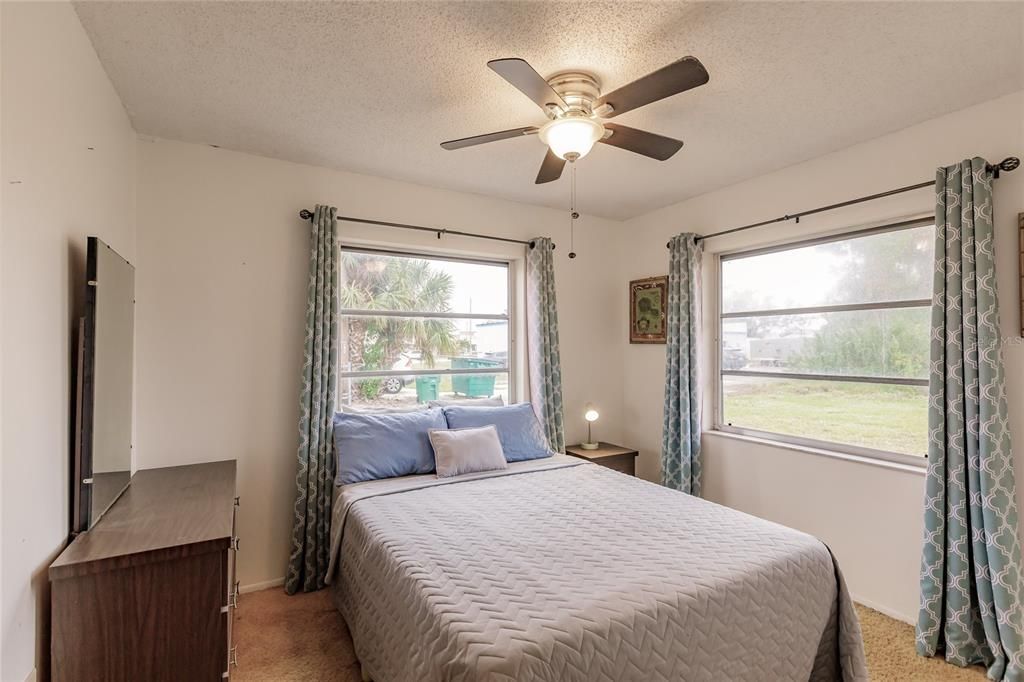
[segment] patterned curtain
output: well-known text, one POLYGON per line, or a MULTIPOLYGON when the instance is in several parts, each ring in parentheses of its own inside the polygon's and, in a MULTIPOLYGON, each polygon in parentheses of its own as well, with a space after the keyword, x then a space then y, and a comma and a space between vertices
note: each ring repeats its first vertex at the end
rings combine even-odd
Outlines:
POLYGON ((987 665, 989 680, 1024 680, 1024 620, 1021 609, 1021 584, 1018 518, 1001 350, 995 276, 991 174, 984 159, 974 158, 936 172, 936 240, 929 393, 929 442, 921 584, 921 605, 916 632, 916 647, 919 655, 931 656, 943 651, 947 661, 962 666, 978 663, 987 665))
POLYGON ((338 319, 338 273, 336 231, 336 207, 316 206, 310 240, 310 263, 306 315, 304 354, 301 379, 297 484, 291 552, 284 588, 290 594, 324 588, 329 556, 332 489, 335 468, 331 428, 337 389, 338 319))
POLYGON ((533 246, 528 249, 526 261, 527 295, 526 304, 529 365, 531 397, 533 407, 545 429, 549 444, 553 451, 564 453, 565 444, 563 420, 562 389, 552 244, 549 238, 540 237, 532 240, 533 246))
POLYGON ((695 240, 696 235, 685 233, 673 237, 670 243, 670 257, 668 287, 666 370, 661 463, 663 485, 698 496, 701 492, 701 418, 700 391, 698 383, 698 359, 701 263, 703 247, 695 240))

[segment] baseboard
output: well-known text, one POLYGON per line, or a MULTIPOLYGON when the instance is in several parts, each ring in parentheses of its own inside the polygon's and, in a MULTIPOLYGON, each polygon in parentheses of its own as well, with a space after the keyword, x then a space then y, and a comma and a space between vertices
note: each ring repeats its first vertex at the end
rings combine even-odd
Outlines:
POLYGON ((37 669, 33 668, 26 677, 24 682, 36 682, 37 678, 37 669))
POLYGON ((284 577, 275 579, 241 586, 239 591, 243 594, 258 591, 284 585, 284 577))
POLYGON ((851 593, 851 597, 853 601, 885 615, 896 620, 912 625, 916 625, 916 620, 908 617, 904 614, 899 613, 890 608, 861 597, 851 593))

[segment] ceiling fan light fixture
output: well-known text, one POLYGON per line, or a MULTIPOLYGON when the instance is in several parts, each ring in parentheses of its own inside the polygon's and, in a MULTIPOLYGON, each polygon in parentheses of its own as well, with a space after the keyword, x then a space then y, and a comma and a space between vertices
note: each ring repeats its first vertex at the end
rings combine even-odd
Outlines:
POLYGON ((587 155, 595 143, 602 138, 605 132, 604 126, 596 120, 581 116, 568 116, 550 121, 539 130, 539 138, 548 146, 555 155, 564 160, 574 161, 587 155))

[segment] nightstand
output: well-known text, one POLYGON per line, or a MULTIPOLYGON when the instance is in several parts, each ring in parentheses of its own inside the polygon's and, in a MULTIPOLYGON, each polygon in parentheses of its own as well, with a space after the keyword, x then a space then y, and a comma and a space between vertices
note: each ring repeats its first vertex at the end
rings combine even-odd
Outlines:
POLYGON ((598 449, 594 450, 583 449, 580 445, 566 446, 566 454, 581 458, 629 475, 635 476, 635 461, 638 451, 605 442, 601 442, 598 449))

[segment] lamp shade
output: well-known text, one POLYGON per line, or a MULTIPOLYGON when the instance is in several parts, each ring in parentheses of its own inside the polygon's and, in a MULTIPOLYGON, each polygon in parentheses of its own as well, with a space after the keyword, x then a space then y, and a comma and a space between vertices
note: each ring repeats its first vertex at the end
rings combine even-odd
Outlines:
POLYGON ((591 422, 597 421, 599 417, 598 411, 592 406, 588 406, 585 412, 584 417, 586 421, 591 422))
POLYGON ((550 147, 551 151, 561 159, 574 160, 586 156, 595 144, 604 134, 604 127, 598 122, 589 118, 578 116, 571 116, 551 121, 541 128, 539 135, 541 140, 550 147))

